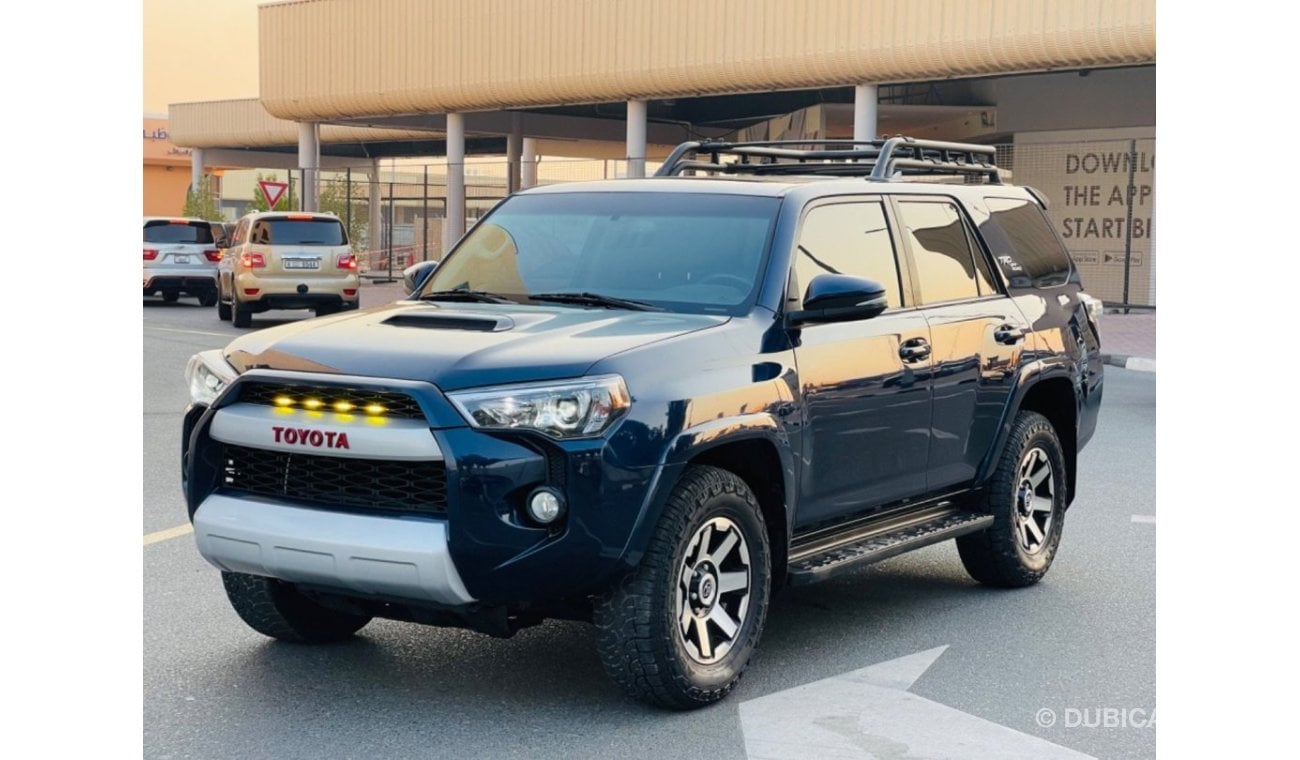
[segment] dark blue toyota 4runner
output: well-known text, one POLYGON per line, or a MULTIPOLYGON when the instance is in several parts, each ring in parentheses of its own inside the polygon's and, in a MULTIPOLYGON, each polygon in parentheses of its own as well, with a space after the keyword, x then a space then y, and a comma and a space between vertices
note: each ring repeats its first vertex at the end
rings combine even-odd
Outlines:
POLYGON ((410 298, 384 306, 262 330, 192 358, 187 371, 192 397, 183 439, 184 487, 199 552, 222 572, 230 603, 248 626, 279 640, 322 643, 349 637, 374 617, 471 628, 502 637, 551 617, 593 622, 605 669, 629 694, 660 705, 689 709, 721 699, 734 687, 756 648, 774 592, 951 538, 971 576, 985 584, 1012 588, 1037 582, 1051 566, 1077 485, 1077 454, 1094 433, 1103 388, 1098 329, 1100 303, 1086 295, 1036 192, 1002 183, 989 147, 894 138, 870 143, 686 143, 653 178, 539 187, 509 197, 476 225, 431 273, 414 271, 410 298))

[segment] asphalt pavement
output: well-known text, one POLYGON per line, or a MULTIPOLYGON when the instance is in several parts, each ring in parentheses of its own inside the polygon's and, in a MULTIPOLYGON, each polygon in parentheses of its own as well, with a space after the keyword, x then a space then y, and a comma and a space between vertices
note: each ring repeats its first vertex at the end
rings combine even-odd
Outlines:
MULTIPOLYGON (((1014 591, 987 590, 966 577, 952 543, 937 545, 815 585, 789 590, 774 601, 759 653, 732 697, 715 706, 690 713, 665 712, 629 701, 605 678, 595 652, 595 631, 583 623, 551 622, 502 640, 470 632, 375 620, 350 643, 313 647, 275 643, 249 630, 228 607, 217 571, 200 558, 188 533, 179 484, 179 429, 188 396, 182 370, 191 353, 222 346, 240 332, 188 298, 174 305, 146 299, 144 309, 144 757, 153 758, 481 757, 486 758, 738 758, 787 755, 754 739, 777 723, 794 734, 806 720, 846 748, 809 757, 972 757, 978 737, 994 737, 1003 751, 978 756, 1147 758, 1155 756, 1155 374, 1108 367, 1100 430, 1080 457, 1079 489, 1053 569, 1037 587, 1014 591), (904 726, 932 725, 933 737, 958 749, 927 750, 901 733, 904 726), (834 685, 857 680, 893 688, 847 698, 834 685), (914 717, 864 729, 879 712, 908 711, 914 717), (803 709, 784 713, 766 708, 788 693, 803 709)), ((275 312, 254 316, 254 328, 310 317, 308 312, 275 312)), ((362 300, 367 307, 399 296, 393 286, 368 286, 362 300)))

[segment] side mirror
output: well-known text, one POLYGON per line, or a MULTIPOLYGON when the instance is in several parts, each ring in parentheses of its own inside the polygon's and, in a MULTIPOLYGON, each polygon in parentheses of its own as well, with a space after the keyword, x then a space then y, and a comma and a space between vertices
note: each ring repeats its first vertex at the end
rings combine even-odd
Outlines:
POLYGON ((887 298, 884 286, 875 281, 847 275, 833 274, 822 274, 814 278, 809 284, 803 299, 804 310, 786 312, 786 325, 793 326, 807 323, 855 321, 873 318, 886 310, 887 298))
POLYGON ((427 261, 414 264, 404 270, 402 275, 404 288, 407 295, 411 295, 423 285, 433 273, 440 262, 436 261, 427 261))

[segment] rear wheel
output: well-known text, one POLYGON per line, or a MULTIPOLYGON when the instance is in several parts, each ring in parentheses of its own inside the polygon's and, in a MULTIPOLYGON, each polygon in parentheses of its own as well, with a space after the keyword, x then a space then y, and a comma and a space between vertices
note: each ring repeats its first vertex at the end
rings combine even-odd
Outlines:
POLYGON ((218 316, 221 321, 230 321, 232 318, 232 312, 231 305, 227 303, 224 297, 224 291, 219 278, 217 288, 217 310, 218 316))
POLYGON ((218 300, 216 290, 203 292, 198 295, 199 304, 204 307, 210 307, 216 304, 218 300))
POLYGON ((230 603, 242 620, 259 633, 279 640, 302 643, 325 643, 345 640, 369 622, 371 617, 346 613, 323 607, 299 592, 290 585, 274 579, 239 573, 222 572, 223 583, 230 603))
POLYGON ((167 303, 174 303, 178 301, 180 296, 179 291, 167 290, 169 291, 163 291, 162 296, 163 301, 167 303))
POLYGON ((251 319, 252 311, 240 302, 237 295, 232 292, 232 315, 233 325, 238 328, 247 328, 251 326, 251 319))
POLYGON ((329 305, 327 306, 318 306, 314 308, 315 316, 320 317, 334 314, 340 311, 340 307, 335 305, 329 305))
POLYGON ((633 697, 661 706, 680 709, 699 708, 722 699, 736 686, 758 644, 767 610, 771 579, 770 551, 760 506, 746 483, 733 473, 713 467, 691 466, 678 482, 641 563, 597 603, 595 613, 600 657, 608 675, 633 697))
POLYGON ((956 539, 960 557, 969 574, 980 583, 999 587, 1021 587, 1034 584, 1046 574, 1052 563, 1061 539, 1065 507, 1066 473, 1064 455, 1054 427, 1048 419, 1034 412, 1023 411, 1017 416, 1009 441, 983 499, 983 510, 995 516, 991 528, 956 539))

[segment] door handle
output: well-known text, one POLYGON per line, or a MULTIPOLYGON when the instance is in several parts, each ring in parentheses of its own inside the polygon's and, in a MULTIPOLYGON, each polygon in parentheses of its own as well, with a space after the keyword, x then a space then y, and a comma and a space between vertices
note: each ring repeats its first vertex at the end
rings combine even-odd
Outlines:
POLYGON ((930 356, 931 352, 931 347, 927 340, 923 338, 914 338, 903 342, 900 346, 899 353, 900 358, 905 362, 915 362, 923 360, 930 356))
POLYGON ((1009 324, 1005 324, 994 330, 994 337, 997 342, 1002 344, 1011 345, 1019 342, 1024 338, 1026 331, 1025 327, 1009 324))

